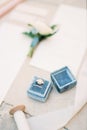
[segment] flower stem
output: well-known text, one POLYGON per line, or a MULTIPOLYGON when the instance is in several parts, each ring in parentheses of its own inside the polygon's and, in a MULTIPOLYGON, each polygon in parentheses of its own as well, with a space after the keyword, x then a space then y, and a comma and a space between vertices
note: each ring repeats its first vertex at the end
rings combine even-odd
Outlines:
POLYGON ((35 36, 30 46, 30 51, 29 49, 28 56, 31 57, 32 57, 33 54, 35 49, 38 44, 40 40, 40 37, 36 36, 36 38, 35 36))
POLYGON ((30 48, 28 54, 29 57, 32 57, 34 50, 34 48, 30 46, 30 48))

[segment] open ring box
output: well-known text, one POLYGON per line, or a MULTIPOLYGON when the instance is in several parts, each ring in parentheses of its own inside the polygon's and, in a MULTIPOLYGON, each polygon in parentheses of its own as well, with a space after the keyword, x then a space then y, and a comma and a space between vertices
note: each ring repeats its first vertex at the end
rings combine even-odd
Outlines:
POLYGON ((61 69, 56 71, 52 73, 51 74, 51 80, 52 80, 54 85, 60 93, 61 93, 67 90, 72 88, 73 87, 77 84, 77 81, 73 75, 70 70, 66 65, 65 67, 61 68, 61 69))
POLYGON ((27 91, 28 96, 34 99, 39 101, 44 102, 46 101, 52 89, 52 83, 48 81, 41 78, 35 77, 34 78, 27 91))

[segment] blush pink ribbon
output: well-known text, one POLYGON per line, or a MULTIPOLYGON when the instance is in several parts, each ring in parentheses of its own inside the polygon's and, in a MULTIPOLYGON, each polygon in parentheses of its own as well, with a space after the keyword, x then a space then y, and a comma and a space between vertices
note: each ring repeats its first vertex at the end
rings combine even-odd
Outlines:
POLYGON ((14 8, 15 6, 24 1, 25 0, 12 0, 10 1, 5 5, 0 8, 0 18, 6 14, 14 8))

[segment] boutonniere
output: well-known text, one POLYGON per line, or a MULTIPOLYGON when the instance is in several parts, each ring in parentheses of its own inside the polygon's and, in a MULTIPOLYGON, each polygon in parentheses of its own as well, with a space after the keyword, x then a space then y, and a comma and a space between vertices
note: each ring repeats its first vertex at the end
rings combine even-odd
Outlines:
POLYGON ((32 57, 33 54, 35 49, 38 44, 39 42, 40 44, 40 40, 41 41, 49 37, 50 37, 56 33, 58 29, 58 26, 56 25, 49 26, 45 23, 40 21, 35 22, 37 23, 28 24, 29 27, 31 28, 29 32, 24 32, 23 34, 27 36, 32 38, 33 39, 30 45, 30 48, 28 54, 29 57, 32 57))

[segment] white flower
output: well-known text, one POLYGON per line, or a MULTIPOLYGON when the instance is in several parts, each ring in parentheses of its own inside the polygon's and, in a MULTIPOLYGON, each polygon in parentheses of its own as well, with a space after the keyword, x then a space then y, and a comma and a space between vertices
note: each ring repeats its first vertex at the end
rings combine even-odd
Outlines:
POLYGON ((42 35, 46 35, 54 33, 53 32, 53 30, 45 23, 41 21, 35 21, 37 22, 32 22, 32 26, 37 30, 38 30, 38 32, 42 35))
POLYGON ((56 25, 49 26, 43 22, 41 21, 38 21, 30 23, 27 25, 32 27, 30 31, 28 32, 24 32, 23 34, 27 35, 29 37, 33 38, 33 41, 31 42, 30 49, 28 55, 28 56, 32 57, 34 51, 36 47, 40 41, 53 35, 58 31, 58 26, 56 25))

